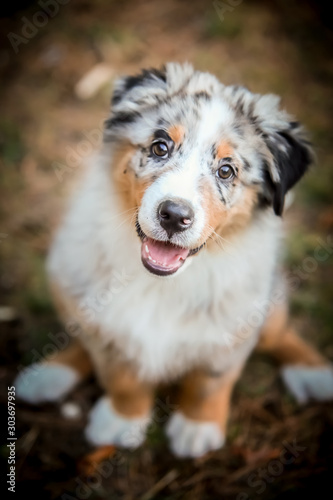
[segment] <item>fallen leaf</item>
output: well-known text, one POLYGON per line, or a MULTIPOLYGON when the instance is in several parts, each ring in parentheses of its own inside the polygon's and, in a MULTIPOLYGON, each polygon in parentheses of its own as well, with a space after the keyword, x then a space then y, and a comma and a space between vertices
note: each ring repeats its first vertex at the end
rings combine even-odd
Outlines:
POLYGON ((109 446, 105 446, 98 448, 92 452, 87 454, 80 459, 77 465, 78 471, 81 474, 85 476, 89 476, 93 475, 96 470, 97 466, 102 462, 108 459, 115 454, 116 448, 110 444, 109 446))

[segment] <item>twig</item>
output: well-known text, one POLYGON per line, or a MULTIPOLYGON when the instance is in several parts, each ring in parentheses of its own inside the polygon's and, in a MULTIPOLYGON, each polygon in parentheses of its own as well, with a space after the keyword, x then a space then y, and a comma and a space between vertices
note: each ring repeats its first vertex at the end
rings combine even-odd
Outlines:
POLYGON ((20 461, 17 467, 18 472, 21 468, 31 450, 35 443, 39 433, 39 429, 35 427, 32 427, 20 440, 21 449, 25 452, 21 454, 20 461))
POLYGON ((180 473, 176 470, 174 469, 170 471, 164 476, 154 485, 145 493, 140 497, 140 500, 149 500, 155 495, 176 479, 180 473))

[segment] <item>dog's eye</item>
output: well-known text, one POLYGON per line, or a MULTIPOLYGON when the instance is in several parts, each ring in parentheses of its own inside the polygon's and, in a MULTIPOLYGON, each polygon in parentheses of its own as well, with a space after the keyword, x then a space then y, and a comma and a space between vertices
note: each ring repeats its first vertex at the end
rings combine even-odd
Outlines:
POLYGON ((166 143, 162 141, 158 141, 158 142, 153 143, 151 147, 151 151, 156 157, 163 158, 167 158, 169 153, 169 151, 168 147, 166 143))
POLYGON ((224 180, 228 180, 234 177, 235 174, 233 169, 230 165, 224 164, 226 165, 222 165, 217 171, 217 173, 218 177, 224 180))

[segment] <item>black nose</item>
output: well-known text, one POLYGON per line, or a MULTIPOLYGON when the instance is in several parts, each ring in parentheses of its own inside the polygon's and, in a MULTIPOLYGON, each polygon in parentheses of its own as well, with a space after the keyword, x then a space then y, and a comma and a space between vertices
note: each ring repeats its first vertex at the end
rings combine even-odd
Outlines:
POLYGON ((192 208, 186 203, 181 201, 175 202, 170 200, 166 200, 159 205, 158 210, 158 217, 161 225, 166 231, 170 239, 174 233, 180 232, 186 230, 192 225, 194 217, 194 213, 192 208))

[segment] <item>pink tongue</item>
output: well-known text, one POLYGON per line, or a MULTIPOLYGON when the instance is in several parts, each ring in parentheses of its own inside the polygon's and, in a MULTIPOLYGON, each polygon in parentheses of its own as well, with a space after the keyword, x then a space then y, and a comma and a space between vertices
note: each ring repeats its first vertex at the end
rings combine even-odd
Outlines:
POLYGON ((167 243, 154 240, 149 238, 143 242, 143 256, 147 259, 151 258, 154 264, 170 268, 175 266, 179 263, 180 259, 185 260, 189 254, 189 250, 167 243))

